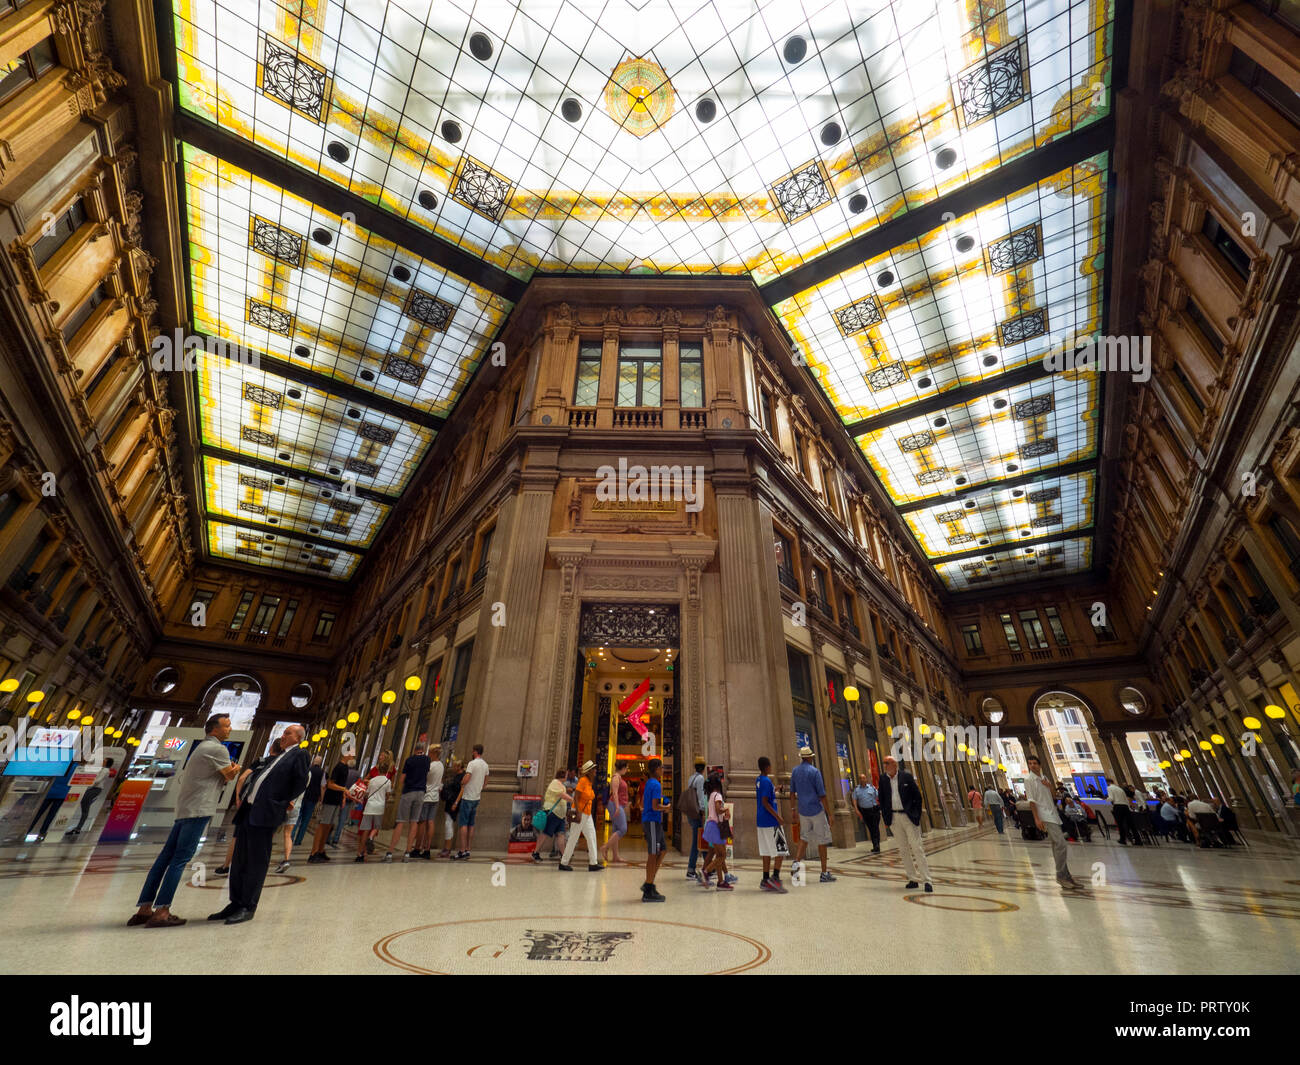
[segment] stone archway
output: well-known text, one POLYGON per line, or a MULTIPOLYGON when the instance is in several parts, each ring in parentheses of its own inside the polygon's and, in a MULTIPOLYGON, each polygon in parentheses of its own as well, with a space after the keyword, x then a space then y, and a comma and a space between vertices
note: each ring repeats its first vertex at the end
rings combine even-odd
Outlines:
POLYGON ((1080 693, 1062 685, 1042 687, 1030 697, 1027 709, 1041 747, 1040 760, 1044 768, 1050 766, 1053 777, 1059 782, 1069 782, 1075 773, 1104 775, 1109 782, 1117 779, 1114 757, 1098 729, 1096 712, 1088 700, 1080 693))

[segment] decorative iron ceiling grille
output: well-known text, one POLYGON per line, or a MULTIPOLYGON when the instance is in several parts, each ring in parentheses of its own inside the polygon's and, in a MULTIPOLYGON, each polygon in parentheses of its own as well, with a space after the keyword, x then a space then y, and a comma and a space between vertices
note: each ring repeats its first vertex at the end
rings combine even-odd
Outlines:
POLYGON ((1023 66, 1020 40, 1016 40, 958 76, 957 91, 964 123, 970 125, 985 120, 1017 104, 1027 97, 1029 89, 1027 73, 1023 66))
POLYGON ((260 217, 254 215, 251 222, 250 247, 279 261, 298 267, 302 266, 306 252, 306 242, 302 236, 260 217))
POLYGON ((373 423, 363 422, 357 434, 367 440, 385 445, 391 444, 395 436, 394 430, 373 423))
POLYGON ((987 258, 990 272, 995 275, 1004 273, 1037 260, 1041 255, 1038 223, 1034 223, 1019 230, 1002 239, 991 242, 986 249, 987 258))
POLYGON ((397 355, 389 355, 385 360, 382 369, 383 373, 405 383, 417 386, 422 382, 426 372, 425 367, 414 361, 397 355))
POLYGON ((277 334, 288 336, 292 334, 294 316, 289 312, 275 308, 261 301, 249 299, 248 304, 247 319, 251 324, 263 327, 277 334))
POLYGON ((250 383, 245 383, 244 396, 250 402, 280 409, 283 397, 281 393, 250 383))
POLYGON ((241 438, 255 444, 273 447, 276 442, 276 435, 271 433, 251 427, 241 427, 241 438))
POLYGON ((866 380, 873 391, 879 391, 890 387, 906 379, 907 375, 905 368, 900 364, 892 364, 870 372, 866 376, 866 380))
POLYGON ((1013 404, 1013 416, 1017 419, 1030 419, 1053 410, 1053 397, 1049 394, 1030 398, 1013 404))
POLYGON ((921 450, 934 445, 934 435, 928 431, 907 435, 899 441, 900 449, 905 452, 912 452, 921 450))
POLYGON ((1027 497, 1030 504, 1039 504, 1049 502, 1060 498, 1061 491, 1059 485, 1047 488, 1038 490, 1029 493, 1027 497))
POLYGON ((680 622, 677 604, 589 603, 583 603, 580 616, 579 645, 593 646, 678 648, 680 640, 680 622))
POLYGON ((916 476, 917 485, 927 485, 939 482, 946 478, 949 471, 945 468, 938 468, 920 472, 916 476))
POLYGON ((246 501, 240 501, 238 505, 240 510, 252 513, 264 515, 267 508, 263 505, 253 503, 246 501))
POLYGON ((485 165, 465 155, 459 165, 450 190, 453 198, 493 221, 499 221, 503 215, 512 191, 511 183, 485 165))
POLYGON ((350 471, 366 476, 371 477, 375 476, 379 471, 379 467, 375 464, 354 458, 349 458, 346 464, 346 468, 350 471))
POLYGON ((271 482, 248 474, 240 474, 238 480, 240 485, 248 488, 265 491, 271 489, 271 482))
POLYGON ((1033 441, 1021 445, 1018 450, 1020 456, 1027 459, 1040 457, 1057 452, 1057 441, 1054 437, 1041 440, 1033 441))
POLYGON ((1036 309, 1004 321, 1000 327, 1003 345, 1008 345, 1032 339, 1045 334, 1045 310, 1036 309))
POLYGON ((297 112, 317 122, 323 121, 330 85, 329 75, 323 68, 300 56, 296 52, 263 34, 262 41, 262 60, 258 73, 258 85, 263 94, 288 106, 297 112))
POLYGON ((779 207, 785 222, 790 223, 830 203, 833 198, 824 165, 818 160, 814 160, 779 181, 771 187, 771 192, 779 207))
POLYGON ((453 306, 427 293, 417 289, 411 289, 402 312, 409 317, 440 332, 445 330, 454 312, 453 306))

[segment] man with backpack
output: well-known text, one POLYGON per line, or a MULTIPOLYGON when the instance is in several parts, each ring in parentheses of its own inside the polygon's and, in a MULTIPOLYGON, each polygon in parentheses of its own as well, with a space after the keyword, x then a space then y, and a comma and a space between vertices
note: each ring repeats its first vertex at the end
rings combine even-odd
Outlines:
POLYGON ((686 878, 694 880, 698 879, 697 866, 699 855, 699 836, 702 829, 705 806, 705 777, 704 772, 706 763, 703 757, 696 756, 694 763, 694 773, 688 778, 681 800, 682 815, 687 819, 691 829, 691 843, 686 878))

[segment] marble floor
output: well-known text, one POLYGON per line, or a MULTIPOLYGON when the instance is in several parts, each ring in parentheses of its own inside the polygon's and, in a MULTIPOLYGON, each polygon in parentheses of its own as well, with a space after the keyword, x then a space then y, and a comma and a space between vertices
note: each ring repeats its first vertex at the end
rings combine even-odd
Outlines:
POLYGON ((1251 836, 1249 849, 1203 851, 1178 843, 1132 849, 1105 841, 1070 845, 1071 870, 1085 887, 1065 891, 1054 882, 1049 847, 987 828, 929 832, 925 837, 935 891, 909 890, 892 840, 874 855, 867 844, 831 851, 832 885, 817 882, 815 861, 805 884, 782 896, 759 891, 759 861, 737 860, 738 885, 730 894, 702 889, 684 878, 685 858, 673 854, 657 878, 666 904, 641 904, 642 870, 632 864, 588 873, 581 842, 571 875, 512 856, 476 852, 471 862, 354 863, 350 832, 329 864, 309 866, 299 857, 285 875, 270 874, 255 921, 232 927, 202 919, 226 904, 225 878, 212 876, 225 847, 211 838, 194 860, 203 864, 207 882, 181 886, 173 910, 191 922, 175 929, 126 928, 137 893, 159 844, 101 845, 54 843, 0 849, 0 882, 8 916, 0 943, 0 973, 468 973, 629 971, 760 973, 1290 973, 1300 972, 1300 843, 1274 835, 1251 836))

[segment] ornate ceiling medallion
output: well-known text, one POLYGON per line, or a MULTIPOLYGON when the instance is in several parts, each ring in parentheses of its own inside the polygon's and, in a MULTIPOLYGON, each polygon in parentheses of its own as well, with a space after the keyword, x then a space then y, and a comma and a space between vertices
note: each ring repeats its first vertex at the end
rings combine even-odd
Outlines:
POLYGON ((605 90, 605 102, 608 113, 620 127, 638 137, 644 137, 668 120, 673 113, 675 105, 675 93, 666 73, 660 66, 647 57, 626 58, 614 68, 605 90))

